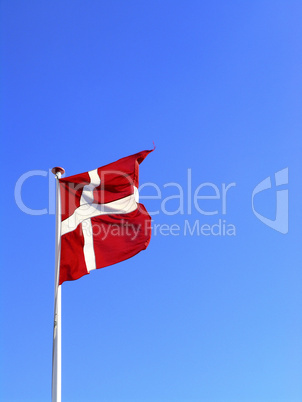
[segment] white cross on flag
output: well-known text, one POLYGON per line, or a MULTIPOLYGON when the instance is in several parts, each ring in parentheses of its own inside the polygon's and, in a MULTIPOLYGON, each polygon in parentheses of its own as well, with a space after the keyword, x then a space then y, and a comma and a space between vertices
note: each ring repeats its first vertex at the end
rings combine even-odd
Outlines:
POLYGON ((64 178, 59 180, 61 203, 61 251, 59 285, 66 281, 75 280, 87 274, 92 270, 105 267, 125 260, 146 249, 150 241, 151 233, 151 219, 143 204, 138 203, 138 189, 139 165, 152 150, 148 150, 126 157, 110 164, 88 172, 64 178))

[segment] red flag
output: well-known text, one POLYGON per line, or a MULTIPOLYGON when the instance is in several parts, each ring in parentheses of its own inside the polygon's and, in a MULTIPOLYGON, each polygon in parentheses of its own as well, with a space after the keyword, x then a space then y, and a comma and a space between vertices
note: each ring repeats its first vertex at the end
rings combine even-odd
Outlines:
POLYGON ((75 280, 87 274, 92 270, 105 267, 122 261, 131 257, 148 247, 151 235, 151 219, 144 206, 138 203, 138 191, 139 165, 152 150, 148 150, 132 155, 92 171, 60 179, 61 209, 61 252, 59 285, 66 281, 75 280))

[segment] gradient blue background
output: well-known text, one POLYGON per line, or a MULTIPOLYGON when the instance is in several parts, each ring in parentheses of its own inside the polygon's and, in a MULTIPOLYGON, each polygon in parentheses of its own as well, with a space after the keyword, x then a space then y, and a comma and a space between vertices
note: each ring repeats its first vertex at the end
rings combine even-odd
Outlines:
MULTIPOLYGON (((236 236, 153 236, 149 248, 132 259, 62 285, 62 401, 110 401, 297 402, 302 400, 302 337, 301 211, 302 3, 298 1, 63 1, 27 1, 1 0, 1 125, 2 137, 1 160, 2 193, 1 198, 1 345, 0 400, 5 401, 49 401, 51 389, 55 223, 54 215, 31 216, 22 212, 14 201, 14 189, 18 178, 27 171, 38 169, 46 172, 55 165, 63 166, 68 176, 90 170, 144 149, 151 149, 153 139, 157 147, 140 166, 140 183, 155 182, 161 189, 163 198, 177 193, 176 188, 164 188, 165 183, 178 182, 187 193, 187 169, 191 167, 193 191, 200 183, 237 183, 228 193, 227 213, 224 217, 218 200, 204 201, 204 209, 220 211, 213 217, 202 216, 194 209, 190 214, 168 216, 161 212, 153 217, 156 224, 177 224, 183 228, 185 222, 216 223, 220 217, 236 226, 236 236), (264 225, 252 214, 251 193, 260 181, 287 167, 289 171, 289 233, 284 235, 264 225)), ((54 177, 28 178, 22 189, 23 202, 31 208, 48 208, 48 180, 54 189, 54 177)), ((275 187, 258 196, 254 204, 260 213, 274 220, 276 209, 276 192, 275 187)), ((148 210, 160 209, 161 200, 146 200, 148 210)), ((176 200, 167 202, 170 212, 178 205, 176 200)), ((156 194, 145 187, 144 195, 156 194)))

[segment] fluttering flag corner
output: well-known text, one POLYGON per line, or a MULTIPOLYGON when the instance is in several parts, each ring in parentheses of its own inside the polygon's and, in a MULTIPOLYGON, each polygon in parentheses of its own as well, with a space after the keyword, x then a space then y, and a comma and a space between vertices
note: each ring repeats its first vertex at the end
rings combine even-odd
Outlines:
POLYGON ((61 207, 61 245, 59 275, 59 286, 65 281, 76 280, 94 270, 118 263, 132 257, 141 251, 147 248, 151 237, 151 218, 143 204, 139 203, 138 197, 139 175, 139 166, 150 152, 154 151, 146 150, 121 159, 117 161, 91 171, 64 178, 59 179, 61 207))

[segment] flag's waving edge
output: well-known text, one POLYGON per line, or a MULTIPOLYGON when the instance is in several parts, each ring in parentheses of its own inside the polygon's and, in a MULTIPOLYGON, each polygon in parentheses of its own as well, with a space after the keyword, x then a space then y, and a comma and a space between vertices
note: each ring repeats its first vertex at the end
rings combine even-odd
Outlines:
POLYGON ((61 209, 61 256, 59 285, 66 281, 75 280, 87 274, 92 270, 105 267, 127 259, 147 248, 151 237, 151 218, 143 205, 138 203, 139 165, 152 150, 146 150, 119 160, 94 170, 80 174, 60 179, 61 209))

